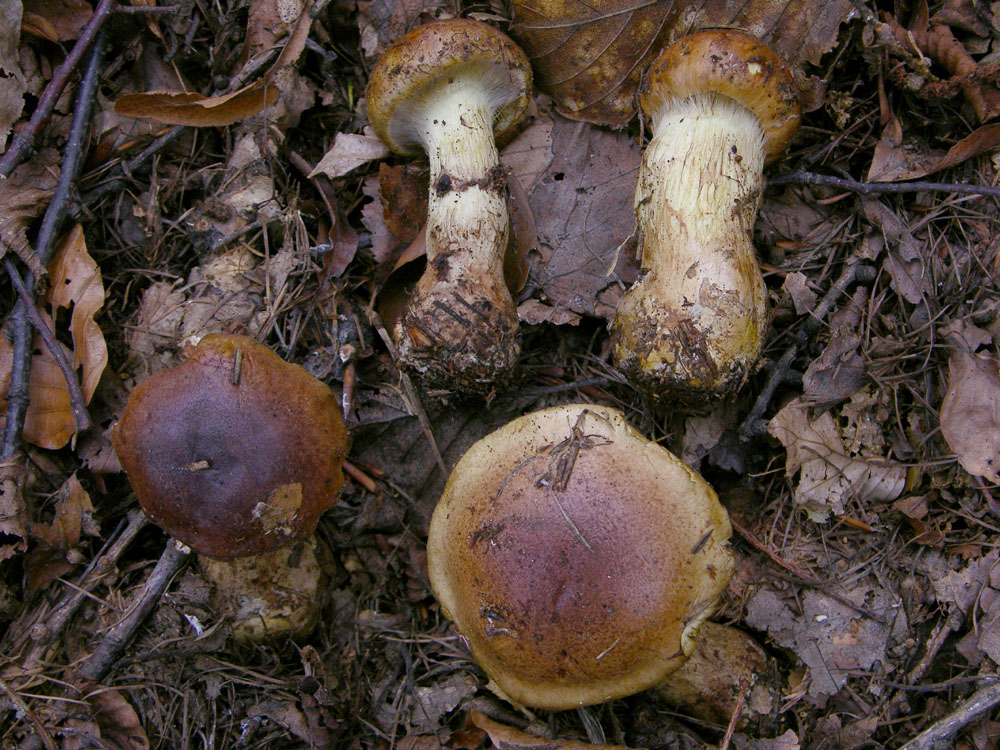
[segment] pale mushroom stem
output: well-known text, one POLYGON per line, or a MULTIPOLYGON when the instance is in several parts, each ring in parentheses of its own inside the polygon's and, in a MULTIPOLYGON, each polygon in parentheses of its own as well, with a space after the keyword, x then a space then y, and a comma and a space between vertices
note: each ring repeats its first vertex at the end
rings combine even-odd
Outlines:
POLYGON ((621 368, 642 382, 654 382, 683 388, 721 392, 743 375, 758 357, 767 325, 766 291, 752 243, 752 230, 760 202, 765 138, 758 117, 730 98, 714 94, 702 94, 668 101, 652 118, 654 135, 643 156, 634 204, 641 233, 641 265, 644 277, 624 295, 612 326, 616 337, 616 352, 621 368))
POLYGON ((509 235, 505 172, 500 165, 492 129, 493 105, 489 86, 457 79, 424 99, 420 114, 420 133, 430 161, 430 182, 426 239, 427 270, 418 283, 406 313, 397 327, 401 353, 417 371, 450 366, 452 378, 467 378, 470 383, 491 381, 499 374, 509 373, 518 354, 516 309, 503 277, 503 259, 509 235))

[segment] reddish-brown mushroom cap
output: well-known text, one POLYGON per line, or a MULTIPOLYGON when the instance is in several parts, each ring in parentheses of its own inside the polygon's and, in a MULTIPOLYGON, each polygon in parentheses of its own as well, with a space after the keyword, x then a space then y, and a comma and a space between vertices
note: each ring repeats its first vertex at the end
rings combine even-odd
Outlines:
POLYGON ((640 105, 645 115, 654 119, 667 101, 713 92, 733 99, 755 114, 760 121, 765 140, 765 161, 770 162, 782 153, 789 139, 798 127, 801 110, 791 73, 775 52, 763 42, 744 32, 730 29, 717 29, 698 32, 684 37, 664 48, 645 74, 640 93, 640 105))
POLYGON ((331 390, 300 367, 286 362, 268 348, 245 336, 210 334, 202 339, 190 358, 174 368, 158 372, 137 386, 111 436, 115 450, 145 513, 164 530, 200 553, 223 560, 256 555, 307 537, 314 532, 319 516, 332 505, 343 483, 342 464, 348 448, 347 432, 331 390))
POLYGON ((369 121, 379 137, 393 150, 404 155, 419 154, 422 148, 411 116, 416 102, 438 83, 464 75, 470 75, 483 80, 496 104, 493 122, 494 132, 501 133, 522 118, 530 100, 531 82, 531 66, 522 50, 507 36, 490 25, 470 19, 460 18, 430 23, 416 28, 391 44, 385 51, 372 72, 367 89, 367 102, 369 121))
POLYGON ((682 664, 694 633, 728 583, 733 563, 728 516, 709 485, 681 461, 631 428, 619 411, 603 407, 570 405, 541 410, 516 420, 473 445, 455 467, 432 518, 428 543, 428 564, 432 587, 444 610, 467 641, 476 660, 504 693, 517 703, 546 709, 564 709, 632 694, 656 684, 682 664))

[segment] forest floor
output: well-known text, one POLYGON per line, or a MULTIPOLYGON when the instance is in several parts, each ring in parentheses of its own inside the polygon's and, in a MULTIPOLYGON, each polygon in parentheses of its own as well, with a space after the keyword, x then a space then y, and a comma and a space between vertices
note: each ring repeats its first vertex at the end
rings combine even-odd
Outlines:
MULTIPOLYGON (((997 747, 1000 736, 1000 569, 997 461, 1000 457, 1000 189, 998 55, 1000 20, 995 6, 958 0, 943 5, 788 2, 766 6, 770 25, 754 26, 723 3, 699 5, 696 25, 750 25, 796 63, 807 112, 786 153, 770 166, 754 236, 773 318, 761 367, 728 399, 691 406, 653 401, 631 386, 612 365, 607 320, 638 271, 633 194, 645 137, 636 117, 614 130, 587 113, 569 119, 559 101, 538 92, 525 123, 500 146, 515 194, 522 354, 515 385, 484 399, 423 390, 401 377, 384 334, 402 293, 419 273, 427 162, 388 155, 367 128, 364 87, 385 44, 422 21, 469 14, 502 27, 537 3, 489 6, 430 0, 197 0, 0 2, 0 124, 12 127, 0 168, 0 241, 8 266, 0 285, 6 322, 0 346, 0 404, 11 414, 9 394, 31 383, 23 436, 4 437, 0 481, 0 746, 4 748, 550 748, 608 747, 777 749, 997 747), (450 468, 473 442, 523 413, 571 401, 617 407, 640 432, 678 454, 713 484, 733 521, 737 570, 713 619, 739 628, 762 644, 772 665, 778 697, 770 716, 733 728, 693 718, 653 691, 570 712, 520 711, 496 696, 429 590, 425 546, 429 520, 450 468), (135 384, 178 361, 196 336, 219 331, 251 335, 330 385, 344 405, 352 443, 348 483, 317 529, 329 578, 318 627, 307 637, 255 646, 236 642, 196 562, 151 589, 170 538, 143 518, 108 437, 135 384), (12 270, 40 275, 38 309, 67 352, 82 395, 74 396, 44 343, 36 342, 28 381, 15 365, 12 270), (153 609, 119 649, 120 621, 145 594, 153 609), (25 133, 34 139, 23 163, 9 156, 25 133), (102 24, 106 34, 92 47, 78 41, 102 24), (29 117, 48 104, 53 112, 35 128, 29 117), (74 176, 65 195, 56 184, 62 170, 74 176), (946 720, 936 745, 922 733, 946 720), (82 400, 92 424, 78 431, 82 400)), ((650 3, 598 3, 598 17, 629 18, 650 3)), ((677 36, 664 15, 654 35, 677 36)))

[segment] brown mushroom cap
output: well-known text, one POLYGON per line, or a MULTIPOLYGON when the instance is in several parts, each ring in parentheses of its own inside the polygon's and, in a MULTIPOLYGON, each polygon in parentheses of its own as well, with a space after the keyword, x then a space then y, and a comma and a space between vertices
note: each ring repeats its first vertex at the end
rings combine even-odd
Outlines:
POLYGON ((640 92, 640 105, 645 116, 656 118, 664 105, 672 99, 681 99, 700 94, 713 93, 729 97, 744 106, 759 118, 765 139, 765 162, 770 162, 782 153, 787 142, 798 127, 801 110, 791 73, 775 52, 760 40, 744 32, 730 29, 715 29, 698 32, 684 37, 663 49, 646 73, 640 92))
POLYGON ((376 133, 392 150, 405 155, 421 153, 422 147, 413 117, 422 96, 437 86, 468 74, 481 80, 490 88, 490 99, 496 105, 493 120, 494 132, 501 133, 522 118, 530 100, 531 67, 523 51, 508 37, 490 25, 470 19, 460 18, 430 23, 416 28, 391 44, 385 51, 372 71, 367 88, 368 119, 376 133))
POLYGON ((223 560, 255 555, 312 535, 320 515, 332 506, 343 483, 342 464, 348 449, 347 433, 332 391, 300 367, 286 362, 268 348, 245 336, 209 334, 202 339, 191 357, 176 367, 156 373, 134 388, 122 417, 111 432, 114 448, 145 513, 168 533, 203 554, 223 560))
POLYGON ((433 515, 427 544, 431 585, 445 612, 468 642, 474 658, 505 694, 518 703, 541 708, 562 709, 605 701, 647 689, 681 666, 692 646, 691 637, 727 584, 733 564, 728 516, 710 486, 687 465, 631 428, 620 412, 604 407, 568 404, 523 416, 474 444, 457 464, 433 515))

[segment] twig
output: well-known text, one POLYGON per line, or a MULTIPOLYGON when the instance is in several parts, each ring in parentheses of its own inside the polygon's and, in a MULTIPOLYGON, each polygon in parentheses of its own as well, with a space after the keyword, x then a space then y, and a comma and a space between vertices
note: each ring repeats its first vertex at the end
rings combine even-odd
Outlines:
POLYGON ((120 174, 109 176, 105 182, 80 196, 80 202, 86 205, 93 203, 116 189, 119 178, 129 175, 141 167, 158 152, 174 141, 187 130, 187 126, 178 125, 172 127, 149 143, 149 145, 133 158, 116 166, 120 174))
POLYGON ((171 538, 156 564, 140 594, 123 618, 106 633, 91 655, 84 661, 78 671, 79 676, 100 683, 110 670, 114 662, 135 635, 139 627, 160 600, 171 580, 182 568, 190 556, 191 550, 171 538))
POLYGON ((778 387, 788 379, 790 368, 801 347, 820 330, 827 315, 845 292, 849 286, 855 282, 871 282, 875 277, 875 269, 852 257, 848 259, 840 276, 802 325, 791 344, 776 364, 767 382, 755 402, 753 407, 739 428, 738 434, 743 441, 766 432, 766 423, 762 418, 778 387))
POLYGON ((117 0, 99 0, 91 18, 84 27, 72 49, 63 62, 56 68, 50 81, 46 87, 27 125, 13 140, 8 150, 0 159, 0 179, 5 179, 11 175, 16 167, 26 158, 36 139, 49 120, 56 104, 67 84, 70 76, 93 43, 104 24, 117 7, 117 0))
POLYGON ((994 683, 975 692, 971 698, 961 704, 958 708, 904 745, 900 750, 935 750, 952 747, 950 740, 963 728, 1000 703, 1000 683, 994 683))
POLYGON ((85 399, 75 373, 54 333, 41 316, 35 306, 30 292, 25 285, 13 263, 8 257, 4 261, 6 270, 24 308, 27 319, 36 330, 61 371, 66 382, 71 406, 74 416, 77 434, 91 427, 91 421, 85 405, 85 399))
POLYGON ((921 181, 886 183, 861 182, 850 178, 843 178, 800 171, 768 178, 766 186, 797 184, 831 186, 843 190, 867 195, 885 193, 899 193, 929 191, 958 193, 1000 197, 1000 187, 962 184, 921 181))
POLYGON ((86 592, 92 588, 100 577, 106 574, 117 562, 125 550, 147 523, 147 519, 141 510, 136 509, 128 512, 127 523, 117 536, 110 539, 106 549, 97 555, 75 584, 77 588, 71 591, 64 600, 47 615, 44 622, 34 624, 28 632, 34 644, 22 667, 27 671, 34 669, 42 659, 50 644, 63 630, 86 598, 86 592))
POLYGON ((19 713, 27 718, 34 726, 37 734, 37 738, 42 744, 46 750, 56 750, 56 746, 54 741, 38 717, 18 694, 0 677, 0 688, 7 696, 7 697, 19 713))
MULTIPOLYGON (((43 266, 48 262, 55 244, 55 237, 66 211, 69 198, 81 167, 84 147, 90 127, 91 115, 95 99, 105 35, 99 33, 81 82, 74 108, 73 119, 56 188, 43 217, 36 244, 36 253, 43 266)), ((10 459, 19 447, 29 396, 31 338, 27 311, 34 303, 26 305, 19 300, 14 306, 10 317, 11 339, 13 346, 13 360, 3 441, 0 447, 0 461, 10 459)), ((35 276, 29 272, 24 280, 25 288, 33 289, 35 276)))

